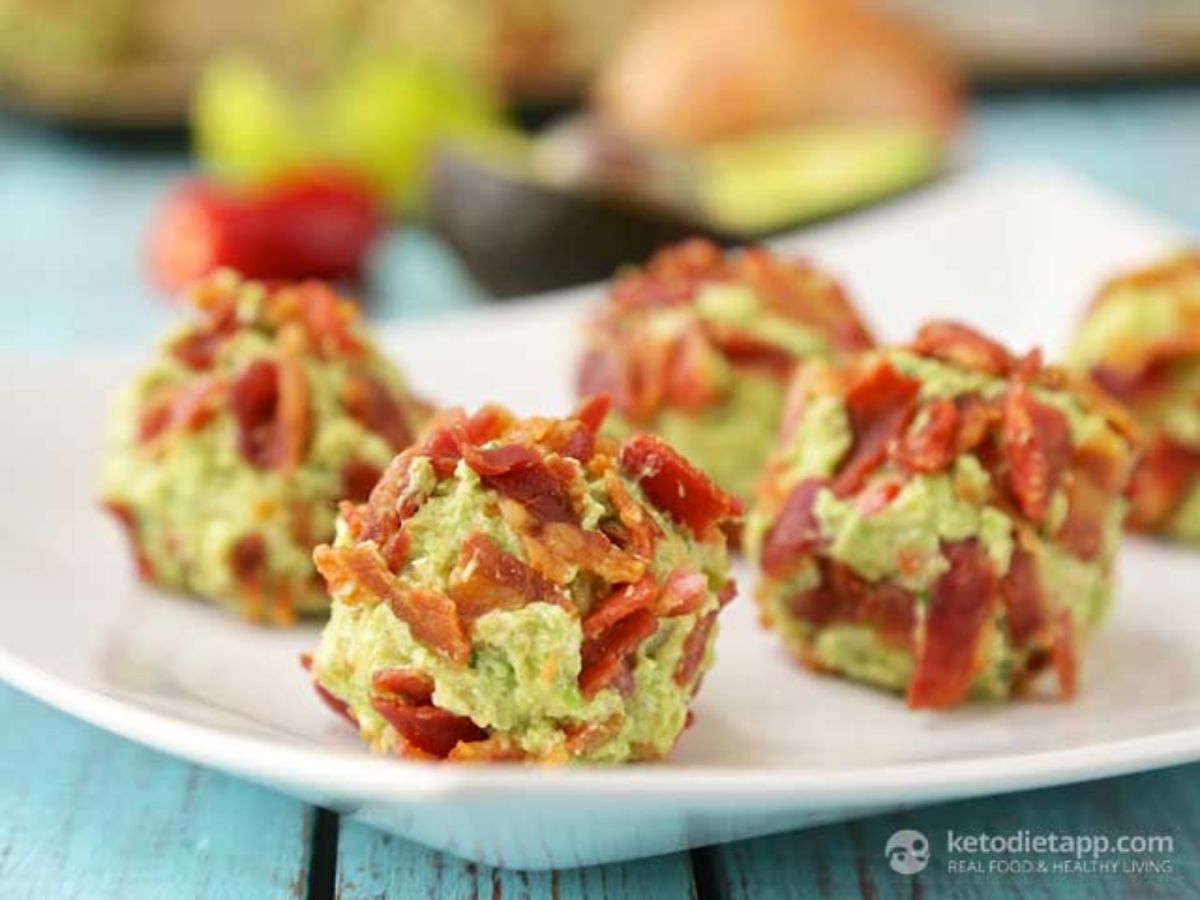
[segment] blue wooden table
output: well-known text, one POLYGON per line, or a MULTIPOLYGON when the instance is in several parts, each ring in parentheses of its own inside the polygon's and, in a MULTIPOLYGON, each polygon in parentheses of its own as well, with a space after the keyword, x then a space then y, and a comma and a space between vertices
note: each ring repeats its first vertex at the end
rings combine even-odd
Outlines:
MULTIPOLYGON (((1200 896, 1200 764, 1088 784, 948 805, 625 864, 537 875, 497 871, 449 858, 248 784, 169 758, 79 723, 8 688, 0 687, 0 898, 383 897, 741 897, 1169 897, 1200 896), (1015 834, 1024 829, 1040 834, 1169 837, 1170 849, 1103 857, 1104 866, 1051 854, 1023 856, 1015 868, 1000 858, 956 855, 957 871, 949 870, 946 834, 1015 834), (890 835, 909 828, 930 837, 935 857, 918 875, 897 874, 888 865, 883 851, 890 835)), ((0 117, 0 270, 5 276, 0 352, 35 352, 144 343, 171 318, 170 308, 143 285, 134 246, 165 180, 186 170, 180 153, 89 146, 0 117)), ((1058 160, 1194 228, 1200 229, 1200 86, 990 96, 978 105, 966 154, 971 166, 1047 157, 1058 160)), ((373 281, 374 312, 379 317, 428 315, 485 301, 441 246, 427 235, 409 228, 391 236, 373 281)))

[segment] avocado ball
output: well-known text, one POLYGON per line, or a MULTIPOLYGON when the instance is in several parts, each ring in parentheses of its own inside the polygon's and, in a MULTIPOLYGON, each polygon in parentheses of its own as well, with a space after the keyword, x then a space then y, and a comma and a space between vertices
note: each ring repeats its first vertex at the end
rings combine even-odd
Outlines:
POLYGON ((102 466, 102 501, 127 530, 140 573, 148 582, 210 599, 252 620, 288 625, 300 614, 323 614, 329 601, 310 559, 313 547, 332 538, 338 500, 364 499, 395 453, 410 445, 429 410, 409 392, 400 374, 374 347, 353 304, 319 281, 269 287, 223 271, 197 284, 185 295, 193 318, 163 339, 154 358, 115 398, 102 466))
POLYGON ((644 267, 619 274, 602 309, 587 324, 576 386, 582 396, 604 392, 612 398, 615 413, 607 426, 617 436, 646 431, 660 435, 714 479, 722 489, 748 500, 778 428, 787 380, 797 363, 814 358, 837 358, 872 346, 871 337, 839 284, 805 261, 781 261, 760 247, 727 254, 711 243, 696 239, 662 250, 644 267))
POLYGON ((608 404, 596 397, 567 419, 518 418, 498 407, 443 412, 418 443, 395 458, 365 504, 343 504, 334 544, 318 548, 314 557, 333 597, 332 615, 308 664, 318 695, 353 723, 372 750, 413 758, 464 761, 623 762, 661 758, 670 752, 689 720, 689 704, 713 658, 717 613, 734 595, 723 528, 741 508, 659 438, 642 434, 621 444, 597 432, 608 404))
POLYGON ((1076 683, 1076 646, 1104 617, 1112 597, 1112 570, 1135 447, 1132 422, 1093 385, 1043 364, 1036 350, 1018 359, 989 338, 955 322, 931 322, 908 345, 870 351, 840 365, 814 361, 795 374, 779 439, 764 472, 746 528, 747 551, 761 572, 756 592, 765 621, 803 665, 903 693, 913 708, 946 708, 969 698, 1006 698, 1025 689, 1042 670, 1053 670, 1061 696, 1072 696, 1076 683))
POLYGON ((1136 530, 1163 535, 1193 544, 1200 544, 1200 250, 1193 249, 1111 279, 1098 292, 1081 324, 1069 354, 1070 365, 1089 374, 1102 387, 1127 406, 1146 433, 1147 448, 1131 483, 1128 525, 1136 530))

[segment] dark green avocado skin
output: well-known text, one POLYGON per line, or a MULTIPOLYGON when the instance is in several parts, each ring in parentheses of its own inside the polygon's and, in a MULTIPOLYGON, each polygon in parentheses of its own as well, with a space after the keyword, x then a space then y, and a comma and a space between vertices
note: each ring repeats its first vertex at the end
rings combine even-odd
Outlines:
POLYGON ((658 248, 691 236, 704 236, 723 244, 734 243, 733 239, 684 218, 610 198, 545 184, 509 167, 492 165, 476 156, 447 149, 439 153, 433 163, 429 208, 431 225, 455 251, 471 274, 487 292, 502 298, 540 292, 609 278, 619 266, 648 258, 658 248))

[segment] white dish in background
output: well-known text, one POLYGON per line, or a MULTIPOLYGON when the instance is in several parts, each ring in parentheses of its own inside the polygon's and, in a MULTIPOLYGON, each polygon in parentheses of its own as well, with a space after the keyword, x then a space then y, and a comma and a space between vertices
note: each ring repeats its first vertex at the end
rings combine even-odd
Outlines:
MULTIPOLYGON (((417 764, 371 756, 313 697, 296 658, 316 641, 316 626, 277 632, 244 624, 196 602, 156 593, 135 583, 122 538, 94 505, 94 477, 106 395, 139 360, 74 358, 0 361, 0 414, 11 428, 0 449, 7 514, 0 522, 0 560, 7 588, 0 597, 0 677, 45 701, 119 734, 356 816, 411 839, 486 863, 529 868, 569 866, 660 853, 890 808, 1092 778, 1200 758, 1200 601, 1200 560, 1174 548, 1130 539, 1122 552, 1120 590, 1112 620, 1085 652, 1082 691, 1076 702, 970 706, 948 713, 913 713, 887 694, 799 671, 756 622, 745 571, 741 598, 724 616, 716 664, 697 700, 696 721, 669 763, 612 769, 547 769, 417 764)), ((780 243, 785 250, 803 249, 845 278, 882 339, 904 339, 927 316, 954 316, 973 321, 1020 347, 1036 342, 1058 349, 1097 281, 1116 267, 1160 251, 1179 238, 1170 226, 1057 170, 1038 168, 964 177, 870 213, 780 243)), ((526 412, 567 409, 575 324, 593 290, 386 330, 385 340, 428 396, 471 405, 495 398, 526 412)))

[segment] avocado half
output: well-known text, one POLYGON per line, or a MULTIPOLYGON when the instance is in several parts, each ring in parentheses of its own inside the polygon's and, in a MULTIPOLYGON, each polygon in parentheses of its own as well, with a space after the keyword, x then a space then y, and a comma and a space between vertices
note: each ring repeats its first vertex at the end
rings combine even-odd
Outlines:
POLYGON ((928 182, 939 172, 944 152, 934 136, 914 127, 887 123, 814 126, 683 150, 636 145, 583 120, 534 138, 513 134, 481 143, 444 146, 435 157, 430 182, 429 214, 433 225, 486 290, 500 297, 541 291, 608 277, 621 265, 646 259, 657 248, 690 236, 703 236, 725 245, 750 242, 862 207, 928 182))
POLYGON ((511 297, 609 278, 620 265, 644 259, 660 247, 699 234, 725 244, 736 239, 690 217, 640 202, 634 197, 577 185, 555 183, 536 169, 531 152, 506 148, 457 145, 440 149, 432 164, 428 213, 432 227, 455 251, 470 273, 489 292, 500 297, 511 297))

